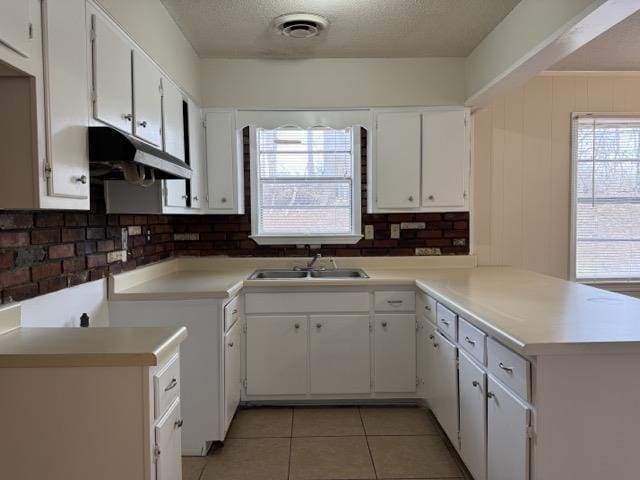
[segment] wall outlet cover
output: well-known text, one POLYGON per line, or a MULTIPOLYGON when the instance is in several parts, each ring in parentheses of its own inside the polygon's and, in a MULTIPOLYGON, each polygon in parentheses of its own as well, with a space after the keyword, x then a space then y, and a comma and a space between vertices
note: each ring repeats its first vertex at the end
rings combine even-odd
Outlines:
POLYGON ((374 238, 374 226, 372 225, 365 225, 365 231, 364 236, 365 234, 365 240, 373 240, 374 238))
POLYGON ((400 237, 400 224, 391 224, 390 227, 390 238, 393 239, 399 239, 400 237))

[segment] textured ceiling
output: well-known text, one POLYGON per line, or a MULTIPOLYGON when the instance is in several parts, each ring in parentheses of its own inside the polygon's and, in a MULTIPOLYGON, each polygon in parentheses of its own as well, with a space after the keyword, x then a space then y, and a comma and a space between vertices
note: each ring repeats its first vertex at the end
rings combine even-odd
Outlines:
POLYGON ((161 0, 200 56, 204 58, 289 58, 392 57, 467 56, 482 39, 517 5, 520 0, 256 0, 161 0), (330 22, 329 29, 312 39, 292 39, 277 34, 271 29, 272 20, 279 15, 296 12, 313 13, 326 17, 330 22))
POLYGON ((640 12, 632 15, 588 43, 550 68, 550 70, 596 71, 627 71, 640 70, 640 12))

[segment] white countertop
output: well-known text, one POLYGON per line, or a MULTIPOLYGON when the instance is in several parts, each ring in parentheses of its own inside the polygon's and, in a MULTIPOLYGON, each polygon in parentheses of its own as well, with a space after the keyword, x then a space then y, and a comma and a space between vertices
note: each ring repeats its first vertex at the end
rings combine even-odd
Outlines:
POLYGON ((0 335, 0 367, 91 367, 114 366, 154 366, 178 347, 187 336, 186 327, 150 327, 132 328, 96 327, 94 328, 17 328, 0 335))
POLYGON ((233 268, 234 259, 207 259, 207 261, 182 258, 173 260, 148 272, 143 268, 124 275, 137 274, 120 282, 118 276, 111 278, 110 300, 158 300, 212 298, 226 298, 234 295, 244 288, 349 286, 414 285, 454 308, 472 323, 520 353, 530 355, 640 351, 640 300, 634 298, 531 272, 507 267, 474 267, 467 261, 454 259, 453 268, 447 268, 445 263, 435 265, 421 264, 421 259, 405 260, 354 259, 340 260, 340 268, 353 267, 363 268, 369 275, 370 279, 310 280, 246 280, 256 268, 272 268, 283 264, 270 259, 237 260, 237 268, 233 268))

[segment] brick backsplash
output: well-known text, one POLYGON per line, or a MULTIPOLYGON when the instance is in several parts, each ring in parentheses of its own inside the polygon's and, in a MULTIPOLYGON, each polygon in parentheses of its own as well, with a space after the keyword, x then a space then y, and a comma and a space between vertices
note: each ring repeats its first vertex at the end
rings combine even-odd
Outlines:
MULTIPOLYGON (((381 256, 446 255, 467 254, 469 250, 469 212, 436 213, 362 214, 362 229, 366 225, 374 225, 374 240, 362 240, 354 245, 328 245, 316 250, 324 255, 335 256, 381 256), (390 231, 391 224, 416 223, 418 228, 401 228, 399 239, 391 239, 390 231)), ((170 219, 174 229, 175 253, 181 255, 277 256, 303 256, 309 254, 309 250, 292 245, 260 246, 250 239, 251 229, 250 213, 242 215, 191 217, 178 217, 170 219)), ((366 212, 367 196, 367 140, 366 131, 362 129, 362 138, 361 173, 362 177, 361 198, 362 211, 366 212)), ((250 177, 249 140, 248 129, 244 129, 244 150, 245 202, 246 210, 250 211, 250 177)))
MULTIPOLYGON (((101 278, 176 255, 283 256, 304 256, 317 251, 326 256, 368 256, 455 255, 469 253, 469 212, 379 214, 362 214, 362 225, 374 225, 374 240, 362 240, 354 245, 328 245, 314 251, 292 245, 274 246, 259 246, 249 238, 251 230, 250 215, 105 215, 102 184, 91 183, 91 208, 89 212, 40 211, 0 211, 0 300, 4 303, 26 299, 101 278), (122 228, 127 230, 127 261, 121 261, 117 252, 122 250, 122 228), (391 239, 391 224, 401 225, 400 239, 391 239)), ((366 133, 362 135, 362 207, 366 210, 366 133)), ((250 206, 248 153, 245 157, 245 205, 250 206)), ((245 131, 245 146, 249 137, 245 131)))

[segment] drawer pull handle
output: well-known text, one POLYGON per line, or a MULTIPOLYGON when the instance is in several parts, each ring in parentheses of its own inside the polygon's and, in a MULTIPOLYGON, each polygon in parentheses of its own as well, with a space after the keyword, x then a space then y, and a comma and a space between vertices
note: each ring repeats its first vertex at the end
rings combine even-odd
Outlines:
POLYGON ((238 309, 235 309, 232 311, 232 315, 234 315, 238 313, 238 309))
POLYGON ((476 344, 476 342, 472 340, 467 336, 466 335, 465 340, 466 342, 473 346, 477 345, 476 344))
POLYGON ((432 310, 430 305, 426 305, 425 308, 427 311, 431 311, 432 310))
POLYGON ((177 420, 176 420, 175 424, 174 424, 176 428, 181 428, 183 425, 183 420, 181 419, 177 420))
POLYGON ((450 322, 444 319, 439 320, 446 326, 448 327, 450 326, 450 322))
POLYGON ((472 380, 472 386, 475 387, 479 387, 480 385, 478 381, 474 380, 473 382, 472 380))
POLYGON ((488 398, 494 398, 495 396, 496 395, 492 392, 488 392, 487 395, 488 398))
POLYGON ((165 388, 164 391, 167 392, 171 390, 176 387, 178 383, 177 380, 178 379, 173 378, 170 382, 165 388))
POLYGON ((388 324, 386 321, 382 321, 384 322, 381 322, 381 326, 384 328, 386 328, 388 324))
POLYGON ((505 366, 501 361, 499 364, 499 367, 506 372, 511 374, 512 372, 513 374, 513 369, 514 368, 505 366))
POLYGON ((401 300, 388 300, 387 303, 391 305, 399 305, 403 303, 403 301, 401 300))

